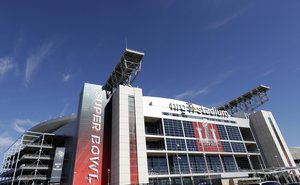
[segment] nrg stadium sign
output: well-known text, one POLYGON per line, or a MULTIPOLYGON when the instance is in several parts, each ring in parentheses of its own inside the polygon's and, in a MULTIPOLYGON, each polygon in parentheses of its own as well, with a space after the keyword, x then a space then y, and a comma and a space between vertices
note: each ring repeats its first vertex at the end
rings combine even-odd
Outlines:
POLYGON ((203 106, 196 106, 191 103, 186 103, 186 105, 182 104, 174 103, 170 103, 169 106, 170 110, 176 111, 180 111, 183 113, 187 112, 190 113, 195 113, 205 115, 215 116, 227 118, 231 116, 229 114, 227 111, 223 110, 218 110, 214 107, 210 108, 207 108, 203 106))

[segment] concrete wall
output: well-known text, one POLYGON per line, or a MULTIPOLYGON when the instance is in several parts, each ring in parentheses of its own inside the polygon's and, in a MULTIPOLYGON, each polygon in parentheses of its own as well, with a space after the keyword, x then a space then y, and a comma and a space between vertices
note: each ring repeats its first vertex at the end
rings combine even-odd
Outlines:
POLYGON ((112 104, 112 142, 111 174, 111 185, 122 185, 131 183, 130 172, 130 146, 128 106, 128 96, 135 96, 136 136, 137 152, 138 174, 139 183, 148 183, 148 174, 147 163, 146 148, 145 133, 144 122, 143 105, 142 90, 138 88, 134 88, 125 86, 120 86, 113 95, 112 104))
POLYGON ((256 140, 262 154, 265 164, 267 168, 274 167, 282 167, 295 166, 295 164, 285 141, 276 122, 276 121, 271 112, 267 111, 259 111, 250 115, 250 125, 253 132, 256 138, 256 140))

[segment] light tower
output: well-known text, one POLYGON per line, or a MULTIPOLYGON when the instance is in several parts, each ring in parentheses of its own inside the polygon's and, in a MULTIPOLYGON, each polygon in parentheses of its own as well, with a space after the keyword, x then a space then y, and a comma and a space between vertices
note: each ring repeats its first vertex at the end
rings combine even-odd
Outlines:
POLYGON ((132 82, 134 81, 138 74, 141 70, 142 59, 144 55, 144 53, 128 49, 125 49, 125 51, 121 57, 119 62, 118 63, 115 67, 108 79, 102 88, 102 89, 106 91, 108 97, 110 97, 114 91, 118 86, 118 85, 122 85, 131 86, 132 82))
POLYGON ((255 88, 232 100, 218 107, 218 110, 223 110, 228 111, 231 115, 237 112, 242 111, 246 113, 250 113, 252 112, 260 106, 262 105, 269 100, 269 99, 266 92, 270 89, 270 88, 264 85, 260 85, 255 88))

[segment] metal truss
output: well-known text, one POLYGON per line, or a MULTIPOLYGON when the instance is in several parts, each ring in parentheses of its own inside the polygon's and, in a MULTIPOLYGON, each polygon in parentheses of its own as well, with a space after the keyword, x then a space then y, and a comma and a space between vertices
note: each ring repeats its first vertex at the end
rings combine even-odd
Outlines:
POLYGON ((45 139, 45 137, 51 137, 55 134, 46 133, 42 133, 36 132, 28 131, 20 137, 5 153, 4 155, 2 168, 0 174, 0 185, 27 184, 31 184, 35 182, 40 182, 48 180, 46 175, 44 173, 40 173, 41 171, 50 170, 50 167, 47 161, 51 159, 49 155, 45 155, 44 151, 53 149, 52 142, 50 145, 45 139), (24 151, 29 149, 35 153, 28 154, 24 151))
POLYGON ((120 60, 113 71, 112 72, 107 81, 103 87, 104 90, 106 90, 108 96, 109 96, 113 93, 114 89, 118 87, 118 85, 122 85, 131 86, 132 82, 134 81, 138 74, 141 70, 141 59, 143 58, 144 54, 144 53, 139 52, 127 49, 126 49, 120 60))
POLYGON ((269 99, 266 92, 270 89, 269 87, 262 85, 260 85, 255 88, 240 96, 217 108, 219 110, 224 110, 228 111, 231 115, 237 112, 242 111, 247 113, 251 113, 252 112, 260 106, 262 105, 269 100, 269 99))

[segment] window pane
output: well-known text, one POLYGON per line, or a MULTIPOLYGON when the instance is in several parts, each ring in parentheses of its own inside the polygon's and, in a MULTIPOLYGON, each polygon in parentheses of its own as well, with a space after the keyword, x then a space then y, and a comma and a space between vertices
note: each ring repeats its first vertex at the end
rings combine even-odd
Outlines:
POLYGON ((150 175, 167 174, 168 174, 167 161, 165 156, 149 156, 147 157, 148 163, 148 174, 150 175))
POLYGON ((224 156, 222 157, 222 161, 224 168, 225 172, 233 172, 237 171, 237 168, 233 157, 231 156, 224 156))
POLYGON ((191 169, 192 173, 203 173, 207 172, 207 169, 204 158, 203 156, 192 156, 190 155, 189 157, 191 169))
POLYGON ((183 134, 182 125, 180 120, 164 119, 164 123, 165 131, 166 136, 176 136, 183 137, 183 134))
POLYGON ((184 130, 185 134, 185 137, 191 137, 195 138, 194 130, 193 125, 193 123, 188 121, 183 121, 184 130))
POLYGON ((246 153, 246 150, 244 144, 239 142, 231 142, 231 145, 234 152, 245 153, 246 153))
POLYGON ((221 162, 219 157, 217 156, 209 156, 205 159, 207 159, 208 166, 210 171, 213 172, 221 172, 223 171, 222 168, 221 162))
POLYGON ((241 141, 242 139, 240 132, 239 133, 239 128, 234 126, 226 126, 226 129, 230 140, 236 140, 241 141))
POLYGON ((220 139, 223 140, 228 140, 227 134, 225 128, 225 126, 223 125, 217 125, 217 129, 219 134, 220 139))
POLYGON ((222 146, 224 152, 232 152, 232 150, 229 142, 225 142, 223 141, 221 142, 222 146))
POLYGON ((169 156, 169 163, 170 173, 173 174, 180 174, 180 171, 182 174, 186 174, 190 173, 187 157, 186 155, 178 155, 178 159, 176 154, 172 156, 169 156))
POLYGON ((170 138, 166 138, 167 146, 167 150, 180 151, 185 151, 186 149, 185 143, 184 139, 178 139, 170 138))
POLYGON ((186 140, 188 150, 191 151, 198 151, 197 141, 195 140, 186 140))

